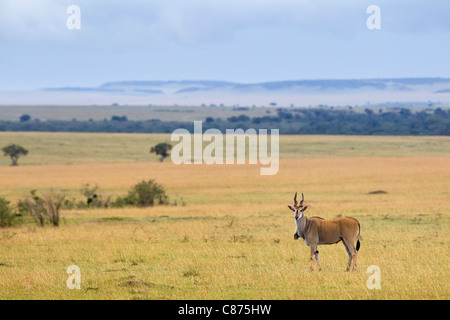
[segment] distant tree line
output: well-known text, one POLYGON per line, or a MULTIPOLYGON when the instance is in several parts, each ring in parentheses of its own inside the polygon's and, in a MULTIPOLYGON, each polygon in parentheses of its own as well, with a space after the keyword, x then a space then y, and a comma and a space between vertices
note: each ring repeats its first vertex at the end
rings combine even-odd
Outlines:
MULTIPOLYGON (((360 135, 450 135, 450 111, 439 108, 414 112, 406 108, 399 108, 387 111, 366 109, 362 113, 354 110, 345 110, 314 108, 276 108, 277 115, 268 115, 257 117, 251 117, 245 114, 230 117, 226 119, 209 117, 205 117, 203 124, 203 129, 216 128, 223 132, 227 129, 234 129, 241 128, 245 130, 249 128, 260 129, 279 129, 281 134, 325 134, 360 135)), ((179 128, 184 128, 193 132, 193 121, 162 121, 157 119, 143 120, 129 120, 124 114, 122 116, 114 116, 110 119, 82 121, 74 119, 70 121, 53 120, 41 121, 22 116, 20 121, 0 121, 0 131, 30 131, 53 132, 100 132, 149 133, 170 133, 179 128)))

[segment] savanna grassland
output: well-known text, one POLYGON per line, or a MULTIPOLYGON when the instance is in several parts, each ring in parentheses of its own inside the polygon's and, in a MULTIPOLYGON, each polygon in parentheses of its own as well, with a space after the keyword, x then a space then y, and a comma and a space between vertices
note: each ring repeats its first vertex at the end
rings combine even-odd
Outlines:
POLYGON ((260 176, 260 165, 174 165, 168 160, 162 163, 148 149, 158 142, 170 142, 170 135, 130 134, 0 133, 0 146, 17 143, 31 152, 19 160, 19 166, 12 167, 7 157, 0 158, 0 195, 15 204, 31 190, 65 190, 70 197, 82 199, 80 189, 85 183, 97 184, 104 196, 122 196, 133 185, 141 180, 154 179, 164 186, 173 204, 148 208, 71 209, 62 211, 62 224, 58 227, 39 227, 31 221, 21 225, 0 229, 0 299, 450 299, 450 139, 446 137, 296 136, 280 136, 280 167, 277 175, 260 176), (306 215, 328 218, 352 216, 361 222, 361 248, 358 255, 358 270, 346 273, 347 254, 342 244, 319 247, 322 271, 309 271, 309 249, 301 239, 294 241, 295 224, 292 213, 285 205, 292 204, 295 191, 305 193, 306 215), (81 290, 68 290, 66 268, 77 264, 81 269, 81 290), (367 266, 378 265, 381 271, 381 289, 368 290, 366 283, 368 277, 367 266))

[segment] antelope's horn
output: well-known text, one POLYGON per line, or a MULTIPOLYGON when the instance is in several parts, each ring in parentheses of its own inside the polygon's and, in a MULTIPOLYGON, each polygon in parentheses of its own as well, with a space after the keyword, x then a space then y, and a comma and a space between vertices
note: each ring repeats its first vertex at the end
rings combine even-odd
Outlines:
POLYGON ((297 193, 296 191, 294 198, 294 206, 297 206, 298 205, 297 198, 297 193))
POLYGON ((300 206, 299 204, 300 208, 302 206, 304 201, 304 196, 302 192, 302 200, 300 202, 300 206))

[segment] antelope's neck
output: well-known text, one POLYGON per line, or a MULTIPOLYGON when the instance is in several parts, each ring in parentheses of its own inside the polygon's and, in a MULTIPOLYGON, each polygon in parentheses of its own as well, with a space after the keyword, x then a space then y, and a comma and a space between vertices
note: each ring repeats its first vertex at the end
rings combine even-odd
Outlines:
POLYGON ((304 214, 297 222, 297 232, 300 237, 304 238, 304 232, 306 228, 308 220, 306 216, 305 218, 304 214))

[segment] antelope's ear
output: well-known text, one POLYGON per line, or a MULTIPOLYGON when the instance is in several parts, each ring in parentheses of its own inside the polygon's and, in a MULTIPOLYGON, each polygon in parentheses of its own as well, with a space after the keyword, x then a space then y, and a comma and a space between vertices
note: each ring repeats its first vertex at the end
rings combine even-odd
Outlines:
POLYGON ((303 213, 308 207, 308 206, 304 206, 301 210, 303 213))
POLYGON ((288 208, 293 211, 295 211, 295 209, 290 205, 288 205, 288 208))

